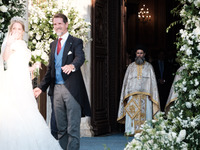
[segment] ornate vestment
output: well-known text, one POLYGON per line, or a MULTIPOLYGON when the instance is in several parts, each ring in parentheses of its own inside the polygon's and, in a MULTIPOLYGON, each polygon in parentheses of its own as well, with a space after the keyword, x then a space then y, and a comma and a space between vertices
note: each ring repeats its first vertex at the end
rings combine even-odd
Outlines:
MULTIPOLYGON (((170 107, 177 98, 178 96, 179 95, 175 92, 174 87, 174 86, 177 81, 181 79, 181 76, 178 74, 177 73, 175 77, 172 85, 170 91, 167 102, 165 107, 165 111, 167 114, 169 110, 170 108, 170 107)), ((177 70, 177 72, 181 72, 184 68, 183 66, 181 67, 177 70)))
MULTIPOLYGON (((160 109, 159 97, 158 93, 157 84, 154 71, 152 66, 150 63, 146 62, 142 65, 138 65, 134 62, 128 66, 124 79, 121 94, 119 106, 117 122, 125 124, 125 126, 133 127, 134 129, 133 128, 134 131, 130 133, 133 134, 140 131, 140 127, 148 117, 149 114, 150 116, 150 120, 160 109), (127 122, 127 119, 131 121, 127 122), (148 113, 151 112, 151 114, 148 113)), ((127 131, 125 129, 125 132, 129 132, 127 131)))

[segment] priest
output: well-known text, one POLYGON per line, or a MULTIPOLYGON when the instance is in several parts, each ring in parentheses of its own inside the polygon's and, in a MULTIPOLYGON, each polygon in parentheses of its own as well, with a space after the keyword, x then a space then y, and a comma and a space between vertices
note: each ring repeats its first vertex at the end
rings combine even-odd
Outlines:
POLYGON ((160 106, 159 97, 156 79, 154 71, 152 66, 149 62, 145 61, 146 48, 142 45, 138 45, 135 50, 136 58, 135 56, 135 61, 130 64, 127 69, 125 75, 121 92, 117 121, 120 123, 125 124, 125 135, 129 136, 133 136, 136 132, 137 133, 141 131, 140 126, 147 120, 151 120, 156 114, 160 109, 160 106))

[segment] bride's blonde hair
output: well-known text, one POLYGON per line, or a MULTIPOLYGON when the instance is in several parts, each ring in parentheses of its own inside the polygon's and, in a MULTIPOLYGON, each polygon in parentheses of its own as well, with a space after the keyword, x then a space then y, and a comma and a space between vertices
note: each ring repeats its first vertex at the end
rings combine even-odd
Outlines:
POLYGON ((23 31, 25 31, 25 26, 24 19, 20 17, 13 17, 10 22, 11 22, 8 28, 8 32, 11 32, 12 26, 13 28, 14 23, 20 23, 22 26, 23 31))

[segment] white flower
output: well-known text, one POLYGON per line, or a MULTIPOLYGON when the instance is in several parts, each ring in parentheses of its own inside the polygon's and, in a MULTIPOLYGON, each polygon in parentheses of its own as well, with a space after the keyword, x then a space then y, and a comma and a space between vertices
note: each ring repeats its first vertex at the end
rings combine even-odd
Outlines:
POLYGON ((31 36, 33 36, 34 32, 32 31, 30 31, 29 34, 31 36))
POLYGON ((0 7, 0 11, 5 12, 7 12, 8 8, 4 5, 3 5, 1 6, 0 7))
POLYGON ((193 45, 193 41, 192 40, 188 40, 188 44, 191 45, 193 45))
POLYGON ((182 45, 184 46, 181 46, 180 50, 183 51, 184 51, 189 48, 188 47, 187 45, 182 45))
POLYGON ((35 55, 37 56, 41 56, 42 53, 41 50, 35 50, 35 55))
POLYGON ((200 50, 200 42, 197 47, 198 50, 200 50))
POLYGON ((195 0, 194 3, 194 4, 198 9, 200 6, 200 0, 195 0))
POLYGON ((152 129, 147 129, 146 131, 150 133, 152 132, 152 129))
POLYGON ((187 108, 190 109, 192 106, 193 105, 189 102, 187 102, 185 103, 187 108))
POLYGON ((182 83, 184 85, 186 85, 186 80, 184 79, 182 83))
POLYGON ((198 26, 193 30, 193 34, 197 36, 200 35, 200 27, 198 26))
POLYGON ((48 62, 48 56, 44 51, 41 56, 42 59, 46 62, 48 62))
POLYGON ((179 133, 178 137, 177 138, 177 142, 179 143, 183 140, 185 139, 186 134, 186 130, 181 130, 179 133))
POLYGON ((32 42, 32 43, 36 44, 38 42, 34 39, 32 42))
POLYGON ((177 134, 178 133, 172 132, 170 132, 170 136, 173 138, 176 138, 177 134))
POLYGON ((139 139, 139 138, 141 135, 141 133, 136 133, 134 137, 137 139, 139 139))
POLYGON ((195 81, 195 84, 193 85, 198 86, 199 85, 199 81, 197 79, 193 80, 195 81))
POLYGON ((183 91, 186 92, 187 91, 187 87, 183 87, 183 91))
POLYGON ((185 9, 182 9, 180 12, 180 16, 183 17, 185 16, 185 9))
POLYGON ((155 123, 156 121, 157 120, 152 120, 152 123, 155 123))
POLYGON ((192 53, 191 49, 187 49, 186 52, 186 53, 189 57, 192 53))
POLYGON ((196 123, 194 119, 191 123, 191 125, 194 129, 197 125, 196 123))
POLYGON ((41 35, 37 34, 36 37, 37 40, 40 40, 41 39, 41 35))

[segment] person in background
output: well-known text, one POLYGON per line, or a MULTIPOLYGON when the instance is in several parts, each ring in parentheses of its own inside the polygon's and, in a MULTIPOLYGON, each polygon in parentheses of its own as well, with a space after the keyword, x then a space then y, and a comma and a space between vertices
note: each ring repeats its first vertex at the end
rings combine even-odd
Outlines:
POLYGON ((157 81, 159 94, 160 98, 160 101, 161 111, 164 111, 164 109, 167 99, 170 88, 172 83, 170 79, 172 77, 172 73, 170 69, 170 67, 165 55, 166 55, 164 51, 160 51, 157 53, 157 57, 152 63, 155 73, 157 81))
POLYGON ((157 84, 154 71, 152 66, 149 62, 145 61, 145 57, 146 49, 143 45, 138 45, 135 49, 135 55, 136 53, 135 61, 130 64, 127 69, 125 75, 121 92, 121 95, 119 105, 118 116, 117 121, 120 123, 125 124, 125 135, 129 136, 133 136, 136 133, 141 132, 140 128, 143 123, 147 120, 151 120, 157 113, 160 109, 159 95, 158 93, 157 84))
POLYGON ((181 66, 177 71, 177 73, 175 77, 172 85, 170 91, 167 102, 166 103, 165 108, 165 112, 167 115, 169 111, 171 106, 173 106, 175 100, 177 99, 178 95, 175 91, 174 88, 176 82, 181 79, 181 76, 179 74, 184 68, 184 66, 181 66))

